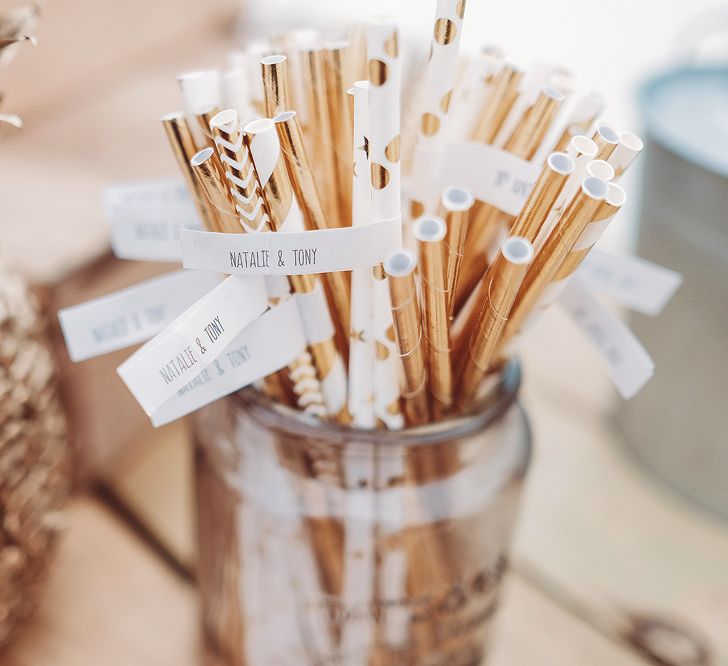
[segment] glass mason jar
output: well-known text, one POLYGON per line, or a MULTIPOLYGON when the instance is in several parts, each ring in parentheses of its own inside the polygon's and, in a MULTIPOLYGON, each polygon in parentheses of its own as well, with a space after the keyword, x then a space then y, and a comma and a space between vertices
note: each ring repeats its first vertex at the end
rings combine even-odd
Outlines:
POLYGON ((520 380, 520 367, 513 361, 496 377, 475 410, 465 416, 402 431, 363 431, 326 423, 275 403, 250 388, 201 411, 196 423, 196 470, 199 535, 199 574, 207 666, 405 665, 420 666, 477 666, 484 658, 530 453, 530 433, 525 415, 516 401, 520 380))

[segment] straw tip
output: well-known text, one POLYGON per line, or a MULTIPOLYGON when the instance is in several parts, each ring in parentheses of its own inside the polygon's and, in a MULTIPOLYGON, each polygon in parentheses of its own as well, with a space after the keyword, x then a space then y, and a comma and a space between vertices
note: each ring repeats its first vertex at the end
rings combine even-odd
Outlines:
POLYGON ((441 202, 444 208, 449 211, 456 212, 462 212, 470 209, 474 203, 474 198, 471 192, 461 187, 448 187, 442 192, 441 202))
POLYGON ((210 127, 219 127, 221 128, 229 126, 238 121, 238 112, 234 109, 224 109, 210 119, 210 127))
POLYGON ((190 164, 193 166, 198 166, 209 160, 213 156, 214 152, 211 147, 206 147, 196 153, 190 160, 190 164))
POLYGON ((628 148, 633 151, 637 152, 641 151, 644 147, 644 142, 636 133, 627 131, 620 134, 620 143, 628 148))
POLYGON ((605 199, 608 204, 617 207, 621 207, 626 203, 627 197, 626 191, 619 185, 610 182, 608 185, 608 191, 605 199))
POLYGON ((593 176, 587 176, 582 183, 582 189, 583 193, 591 198, 601 200, 606 198, 608 191, 608 183, 600 178, 593 176))
POLYGON ((568 175, 572 173, 575 167, 575 162, 569 155, 563 152, 554 152, 548 156, 547 162, 551 170, 561 175, 568 175))
POLYGON ((389 257, 384 263, 385 272, 392 277, 404 277, 412 273, 416 265, 416 258, 409 250, 400 250, 389 257))
POLYGON ((597 126, 596 132, 599 137, 606 142, 611 144, 615 144, 619 143, 620 139, 620 134, 613 126, 605 124, 597 126))
POLYGON ((280 113, 273 117, 273 122, 276 123, 286 122, 297 116, 296 111, 291 110, 287 110, 280 113))
POLYGON ((282 54, 273 54, 261 58, 259 62, 263 65, 270 66, 281 64, 287 60, 287 56, 282 54))
POLYGON ((535 251, 532 243, 525 238, 518 236, 512 236, 505 239, 501 246, 501 252, 506 260, 513 264, 522 265, 530 264, 534 256, 535 251))
POLYGON ((416 239, 423 242, 438 242, 444 239, 446 234, 446 224, 441 218, 432 216, 424 216, 417 219, 413 225, 413 233, 416 239))

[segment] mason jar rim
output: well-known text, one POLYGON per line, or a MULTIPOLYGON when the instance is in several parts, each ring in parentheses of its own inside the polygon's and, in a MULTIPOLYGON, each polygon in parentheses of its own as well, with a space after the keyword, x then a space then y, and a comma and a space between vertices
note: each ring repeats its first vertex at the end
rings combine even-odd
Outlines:
POLYGON ((309 436, 331 444, 349 444, 353 441, 363 444, 410 446, 436 444, 467 436, 480 431, 494 423, 515 403, 522 378, 521 363, 516 359, 510 359, 497 374, 497 380, 476 401, 466 414, 455 414, 442 420, 420 426, 404 428, 400 430, 363 429, 323 420, 315 416, 279 403, 252 387, 247 387, 233 396, 234 405, 246 408, 251 416, 271 428, 298 436, 309 436))

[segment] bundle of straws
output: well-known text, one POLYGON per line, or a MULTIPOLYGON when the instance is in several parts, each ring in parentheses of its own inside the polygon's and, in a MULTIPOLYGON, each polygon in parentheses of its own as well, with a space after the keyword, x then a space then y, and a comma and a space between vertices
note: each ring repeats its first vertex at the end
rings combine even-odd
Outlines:
POLYGON ((206 230, 229 233, 280 233, 371 224, 400 218, 404 204, 403 233, 406 249, 398 249, 382 265, 314 275, 268 276, 267 283, 271 305, 296 294, 318 323, 307 349, 290 366, 260 382, 261 389, 277 400, 323 418, 361 428, 419 426, 472 408, 491 376, 516 349, 521 334, 556 297, 624 203, 625 192, 616 182, 643 147, 638 137, 598 122, 604 105, 599 94, 575 95, 569 73, 544 66, 528 73, 507 61, 498 50, 487 47, 469 59, 459 53, 466 0, 438 0, 428 60, 406 91, 405 127, 400 128, 401 62, 397 25, 386 18, 350 28, 347 41, 328 42, 309 30, 286 33, 232 55, 228 71, 200 70, 178 77, 187 110, 161 120, 206 230), (490 147, 490 159, 541 168, 517 216, 479 199, 443 171, 446 153, 453 142, 490 147))

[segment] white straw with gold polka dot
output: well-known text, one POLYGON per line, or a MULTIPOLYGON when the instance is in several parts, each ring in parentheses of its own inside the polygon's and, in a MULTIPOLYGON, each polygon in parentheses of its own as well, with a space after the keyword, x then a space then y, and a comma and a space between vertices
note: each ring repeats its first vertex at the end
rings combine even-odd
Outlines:
MULTIPOLYGON (((389 19, 379 19, 368 22, 367 28, 369 85, 369 133, 367 139, 371 188, 372 214, 375 222, 399 218, 401 213, 400 140, 400 61, 396 21, 389 19)), ((373 269, 373 307, 375 350, 374 375, 374 410, 376 418, 390 429, 399 429, 405 424, 400 407, 400 380, 401 364, 394 339, 389 290, 383 267, 379 264, 373 269)))
POLYGON ((438 0, 431 42, 431 48, 424 88, 411 176, 413 196, 408 209, 416 212, 432 214, 436 212, 440 192, 435 183, 445 144, 445 128, 456 79, 459 48, 466 0, 438 0))

